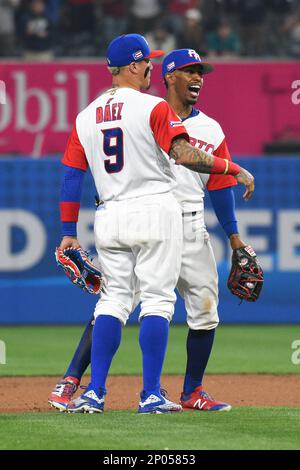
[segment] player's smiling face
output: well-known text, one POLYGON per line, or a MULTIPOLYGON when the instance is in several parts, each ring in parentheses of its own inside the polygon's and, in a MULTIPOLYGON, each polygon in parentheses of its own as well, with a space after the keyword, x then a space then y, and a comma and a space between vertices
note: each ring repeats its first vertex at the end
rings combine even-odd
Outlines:
POLYGON ((174 73, 176 76, 175 87, 176 93, 180 99, 184 102, 188 104, 194 105, 197 101, 203 84, 203 79, 201 70, 201 66, 196 64, 177 69, 174 73))

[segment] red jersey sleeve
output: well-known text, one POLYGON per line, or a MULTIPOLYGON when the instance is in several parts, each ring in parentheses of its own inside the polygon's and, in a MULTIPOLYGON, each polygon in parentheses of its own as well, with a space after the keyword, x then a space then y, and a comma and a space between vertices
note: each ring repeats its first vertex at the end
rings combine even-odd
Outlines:
MULTIPOLYGON (((207 184, 207 190, 215 190, 222 189, 228 187, 237 185, 236 179, 232 175, 228 175, 210 174, 207 184)), ((229 152, 225 138, 224 139, 217 149, 214 151, 213 155, 220 158, 226 159, 231 161, 231 157, 229 152)))
POLYGON ((170 107, 166 101, 162 101, 153 108, 151 113, 150 120, 150 125, 154 135, 156 141, 161 148, 167 153, 169 153, 172 143, 173 139, 178 136, 182 137, 189 141, 189 137, 187 132, 179 117, 175 113, 170 107))
POLYGON ((68 140, 67 145, 62 161, 62 163, 68 166, 80 169, 86 171, 88 167, 88 163, 86 157, 84 149, 79 139, 76 128, 75 124, 68 140))

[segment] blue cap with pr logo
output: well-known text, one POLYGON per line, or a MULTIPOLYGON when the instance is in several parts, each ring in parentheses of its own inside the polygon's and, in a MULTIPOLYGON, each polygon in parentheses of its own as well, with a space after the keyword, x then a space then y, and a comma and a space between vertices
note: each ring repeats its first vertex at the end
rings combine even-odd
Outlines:
POLYGON ((166 74, 185 67, 196 64, 200 65, 202 74, 206 74, 213 71, 212 65, 205 63, 203 63, 199 55, 195 50, 191 49, 177 49, 179 50, 174 50, 167 55, 164 59, 162 65, 162 74, 164 79, 166 74))
POLYGON ((138 62, 142 60, 157 57, 164 55, 164 51, 158 50, 151 51, 148 44, 146 40, 142 35, 136 34, 128 34, 117 37, 109 44, 107 51, 107 62, 109 67, 121 67, 129 64, 133 62, 138 62))

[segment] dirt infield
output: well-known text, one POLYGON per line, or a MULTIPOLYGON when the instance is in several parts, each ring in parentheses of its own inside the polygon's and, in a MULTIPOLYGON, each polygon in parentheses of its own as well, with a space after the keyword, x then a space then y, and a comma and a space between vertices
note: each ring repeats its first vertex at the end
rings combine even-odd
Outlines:
MULTIPOLYGON (((261 375, 247 374, 245 375, 207 375, 205 379, 205 388, 213 397, 227 402, 234 406, 269 406, 273 407, 280 406, 300 406, 300 375, 261 375)), ((0 378, 0 413, 21 412, 42 412, 51 410, 47 402, 47 398, 57 379, 53 377, 18 377, 16 378, 0 378)), ((108 381, 107 387, 109 392, 106 399, 106 410, 136 409, 139 401, 139 392, 141 388, 141 378, 137 376, 112 376, 108 381)), ((169 398, 178 401, 182 385, 182 376, 164 376, 162 381, 163 387, 169 391, 169 398)), ((88 384, 88 376, 83 383, 88 384)))

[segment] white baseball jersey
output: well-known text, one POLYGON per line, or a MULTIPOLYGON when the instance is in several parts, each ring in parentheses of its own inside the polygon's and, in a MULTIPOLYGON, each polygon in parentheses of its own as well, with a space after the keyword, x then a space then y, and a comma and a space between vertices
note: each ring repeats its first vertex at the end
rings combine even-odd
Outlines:
MULTIPOLYGON (((237 185, 236 180, 232 176, 200 174, 191 171, 181 166, 174 165, 174 170, 179 186, 172 192, 180 202, 183 215, 183 242, 180 273, 177 285, 177 289, 184 300, 187 314, 187 325, 193 330, 208 330, 216 328, 219 322, 218 311, 218 273, 213 251, 204 222, 204 211, 203 202, 205 186, 210 190, 215 190, 237 185)), ((183 122, 189 134, 191 144, 221 158, 231 159, 221 127, 216 121, 194 108, 191 115, 183 122)), ((137 289, 134 301, 134 307, 140 302, 140 294, 137 289)))
MULTIPOLYGON (((210 190, 220 189, 238 184, 233 176, 229 176, 210 174, 199 174, 174 163, 174 171, 178 185, 173 192, 175 196, 182 208, 183 212, 203 211, 203 201, 205 186, 210 190)), ((184 120, 184 125, 190 137, 190 144, 216 156, 222 158, 231 159, 226 143, 224 134, 221 127, 218 122, 208 116, 204 113, 194 109, 189 117, 184 120)))
MULTIPOLYGON (((204 207, 203 202, 205 186, 210 190, 217 190, 237 184, 235 178, 229 175, 219 175, 199 174, 191 171, 181 166, 174 165, 174 170, 179 186, 174 190, 174 194, 181 205, 183 215, 183 247, 180 273, 177 287, 184 300, 187 313, 187 322, 189 327, 194 330, 208 330, 216 328, 219 322, 217 307, 218 303, 218 276, 216 263, 204 221, 204 207)), ((222 129, 216 121, 194 108, 191 115, 183 121, 190 137, 190 143, 194 146, 222 158, 231 159, 222 129)))
POLYGON ((110 90, 99 97, 78 115, 63 158, 63 164, 84 170, 90 167, 98 193, 105 204, 101 204, 95 215, 95 242, 102 271, 106 280, 102 295, 96 307, 95 315, 110 315, 116 317, 125 324, 131 311, 135 287, 138 282, 140 286, 141 315, 159 315, 170 320, 173 314, 176 297, 174 290, 179 276, 182 246, 182 217, 179 205, 171 191, 176 185, 176 180, 172 171, 168 154, 174 137, 181 134, 188 139, 188 135, 181 121, 163 99, 142 93, 130 88, 118 88, 110 90), (162 259, 166 268, 162 271, 162 259), (178 232, 171 227, 180 228, 178 232), (152 226, 155 221, 157 230, 152 226))
POLYGON ((64 164, 85 170, 90 167, 99 196, 105 201, 119 201, 148 195, 168 192, 176 186, 176 180, 172 171, 168 154, 173 138, 178 135, 184 135, 188 138, 185 128, 174 112, 163 99, 142 93, 130 88, 116 88, 107 91, 95 100, 77 116, 76 123, 69 140, 63 160, 64 164))

